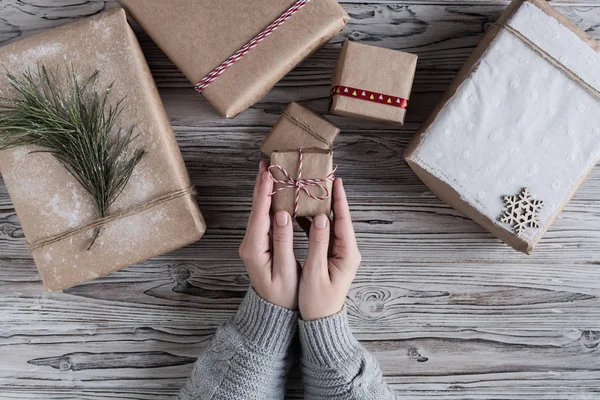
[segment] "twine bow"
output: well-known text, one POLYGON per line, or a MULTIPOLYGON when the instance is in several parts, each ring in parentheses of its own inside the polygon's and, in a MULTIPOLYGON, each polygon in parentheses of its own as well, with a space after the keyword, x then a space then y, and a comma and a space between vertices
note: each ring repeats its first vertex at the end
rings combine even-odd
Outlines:
POLYGON ((311 198, 318 201, 324 201, 330 197, 330 191, 324 185, 325 183, 334 181, 335 177, 334 175, 338 167, 337 165, 334 167, 332 172, 324 178, 312 179, 302 179, 303 159, 303 152, 302 148, 298 148, 299 158, 297 174, 297 178, 295 179, 288 173, 286 169, 279 165, 271 165, 268 169, 268 173, 271 180, 276 184, 284 185, 274 191, 269 195, 273 196, 281 191, 289 189, 295 189, 295 200, 293 217, 296 218, 298 214, 301 190, 302 191, 311 198), (285 180, 281 180, 274 177, 271 171, 273 169, 278 169, 284 174, 286 178, 285 180), (324 196, 316 196, 310 192, 309 187, 318 187, 324 192, 324 196))

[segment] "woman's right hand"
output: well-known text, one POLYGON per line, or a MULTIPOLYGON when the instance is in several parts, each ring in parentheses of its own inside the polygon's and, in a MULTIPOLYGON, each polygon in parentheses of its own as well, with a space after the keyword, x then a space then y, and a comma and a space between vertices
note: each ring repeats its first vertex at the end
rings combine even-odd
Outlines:
POLYGON ((341 311, 344 305, 346 297, 361 261, 361 256, 358 248, 352 223, 348 204, 342 180, 337 178, 333 186, 333 204, 334 218, 332 223, 326 215, 319 215, 314 218, 310 229, 308 255, 301 275, 299 287, 299 308, 302 318, 306 321, 321 319, 335 314, 341 311), (330 231, 333 235, 330 249, 330 231), (332 230, 330 224, 334 224, 332 230))

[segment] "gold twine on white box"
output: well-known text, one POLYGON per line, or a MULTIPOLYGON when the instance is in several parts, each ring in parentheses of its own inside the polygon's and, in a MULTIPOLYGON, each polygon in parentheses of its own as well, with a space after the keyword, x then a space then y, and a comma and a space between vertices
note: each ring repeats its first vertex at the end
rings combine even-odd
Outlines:
POLYGON ((523 42, 528 47, 561 71, 568 77, 595 98, 600 101, 600 91, 588 83, 573 71, 536 44, 520 31, 513 27, 507 24, 495 24, 496 27, 503 29, 510 33, 523 42))

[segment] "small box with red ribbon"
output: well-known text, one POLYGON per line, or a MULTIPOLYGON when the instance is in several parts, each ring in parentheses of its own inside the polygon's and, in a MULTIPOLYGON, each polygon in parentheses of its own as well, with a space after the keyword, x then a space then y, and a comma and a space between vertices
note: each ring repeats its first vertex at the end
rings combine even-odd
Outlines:
POLYGON ((346 41, 343 45, 332 81, 330 113, 338 115, 384 122, 399 125, 403 125, 408 105, 417 63, 417 56, 412 54, 389 49, 346 41))

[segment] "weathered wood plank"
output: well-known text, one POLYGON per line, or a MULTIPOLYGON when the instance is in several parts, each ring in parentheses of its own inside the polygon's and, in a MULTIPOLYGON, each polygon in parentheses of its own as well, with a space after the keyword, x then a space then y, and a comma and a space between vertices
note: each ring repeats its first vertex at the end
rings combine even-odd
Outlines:
MULTIPOLYGON (((405 332, 454 329, 493 330, 500 329, 566 329, 595 330, 600 328, 600 269, 595 265, 542 265, 538 264, 508 265, 493 269, 484 264, 433 263, 396 265, 388 263, 363 264, 348 298, 349 316, 360 339, 392 340, 404 338, 405 332)), ((44 293, 31 263, 13 261, 2 266, 4 287, 11 290, 0 293, 0 321, 4 334, 22 330, 29 326, 62 331, 73 329, 95 329, 98 325, 116 328, 142 326, 188 329, 193 326, 214 330, 234 313, 249 284, 247 276, 239 262, 222 260, 170 263, 156 259, 142 265, 133 267, 61 293, 44 293)))
MULTIPOLYGON (((489 335, 485 338, 477 338, 478 332, 469 332, 470 338, 461 331, 434 335, 430 338, 407 339, 391 341, 369 341, 364 344, 378 359, 390 382, 402 393, 426 389, 431 392, 468 389, 462 395, 469 395, 468 390, 491 386, 500 391, 509 389, 533 394, 542 392, 544 388, 538 382, 543 379, 546 389, 560 388, 585 393, 600 389, 599 354, 593 350, 598 344, 600 333, 585 333, 570 338, 565 335, 563 344, 549 342, 547 337, 533 332, 521 342, 517 332, 489 335), (512 387, 513 382, 531 381, 530 385, 512 387)), ((94 340, 86 340, 87 354, 77 353, 82 333, 55 333, 35 335, 23 334, 10 337, 11 343, 0 346, 0 355, 11 359, 11 370, 0 369, 7 376, 4 387, 8 389, 28 386, 98 390, 110 390, 113 385, 144 390, 177 390, 189 374, 193 361, 188 356, 200 353, 208 343, 210 332, 189 330, 171 332, 142 327, 132 331, 100 328, 94 332, 94 340), (127 354, 131 355, 127 362, 107 368, 106 361, 127 354), (150 362, 145 357, 149 352, 155 355, 150 362), (35 354, 29 350, 35 346, 35 354)))
MULTIPOLYGON (((415 400, 431 399, 444 400, 488 400, 492 398, 500 400, 530 399, 541 400, 596 400, 598 391, 594 388, 582 387, 576 387, 571 381, 559 382, 554 385, 531 384, 531 382, 515 379, 500 382, 481 380, 465 385, 444 383, 440 384, 427 382, 423 383, 413 383, 413 379, 407 383, 395 384, 391 385, 396 388, 410 386, 410 390, 396 389, 400 397, 415 400)), ((55 389, 51 390, 41 389, 23 389, 19 388, 13 391, 3 393, 4 399, 11 400, 32 399, 41 397, 48 400, 95 400, 99 399, 140 400, 169 399, 174 398, 177 392, 173 390, 124 389, 118 390, 55 389)), ((289 392, 285 399, 303 399, 302 395, 299 391, 289 392)), ((301 383, 296 379, 291 383, 297 386, 301 383)))

